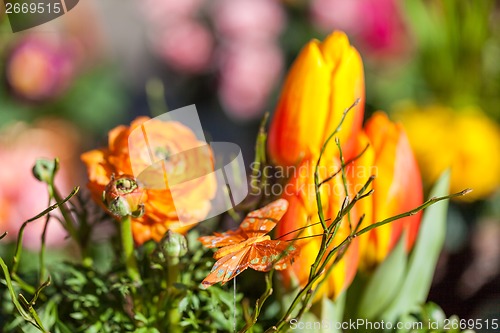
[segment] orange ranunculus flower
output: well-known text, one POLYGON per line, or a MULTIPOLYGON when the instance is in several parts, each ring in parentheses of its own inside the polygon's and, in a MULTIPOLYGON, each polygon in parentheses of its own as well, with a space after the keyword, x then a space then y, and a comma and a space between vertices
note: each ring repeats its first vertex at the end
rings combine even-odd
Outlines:
MULTIPOLYGON (((284 188, 283 198, 287 199, 289 203, 289 209, 277 226, 276 237, 292 232, 292 233, 282 238, 287 239, 301 238, 311 236, 310 238, 302 239, 297 241, 301 248, 301 254, 295 261, 291 268, 282 272, 285 284, 289 288, 293 278, 297 279, 299 284, 303 286, 307 283, 311 267, 320 249, 321 243, 321 235, 323 230, 320 224, 313 225, 304 229, 299 233, 293 231, 319 221, 316 201, 314 181, 315 160, 309 159, 302 161, 288 183, 284 188)), ((318 292, 318 296, 326 294, 330 297, 336 297, 343 290, 349 286, 357 271, 359 255, 359 243, 356 238, 351 244, 344 256, 335 266, 329 276, 327 282, 322 285, 322 289, 318 292)), ((345 192, 342 177, 338 175, 321 186, 322 205, 325 218, 335 218, 342 205, 345 196, 345 192)), ((320 179, 325 179, 337 171, 340 167, 340 162, 336 156, 329 159, 324 159, 319 169, 320 179)), ((351 216, 352 227, 349 224, 349 220, 346 215, 342 221, 332 246, 340 244, 350 233, 355 224, 355 216, 351 216)), ((329 219, 328 225, 333 221, 329 219)))
MULTIPOLYGON (((315 40, 308 43, 295 61, 286 79, 269 133, 268 148, 273 161, 279 165, 295 165, 303 158, 316 157, 326 139, 335 129, 339 123, 345 109, 349 107, 359 98, 360 102, 347 116, 343 124, 339 137, 346 157, 350 158, 353 144, 352 136, 359 131, 362 125, 365 95, 364 90, 364 77, 362 60, 356 49, 351 46, 346 35, 342 32, 336 31, 330 35, 322 42, 315 40)), ((338 155, 337 150, 334 144, 327 147, 327 155, 331 154, 338 155)))
MULTIPOLYGON (((199 141, 190 129, 178 122, 172 121, 151 120, 147 117, 139 117, 131 123, 130 127, 124 126, 119 126, 111 130, 108 135, 108 147, 87 152, 81 157, 87 167, 89 182, 88 186, 95 200, 101 203, 103 191, 110 181, 112 176, 133 175, 133 171, 145 169, 154 163, 163 160, 164 169, 169 173, 168 181, 173 180, 169 176, 184 175, 181 177, 192 174, 191 169, 199 169, 199 165, 207 164, 207 159, 211 160, 211 152, 207 149, 194 149, 206 146, 205 142, 199 141), (145 122, 147 122, 147 140, 139 140, 132 136, 129 143, 129 137, 133 130, 140 128, 145 131, 145 122), (129 152, 129 144, 134 148, 129 152)), ((199 178, 200 172, 195 170, 191 181, 175 186, 175 205, 170 188, 148 187, 144 189, 144 216, 133 219, 132 227, 135 241, 139 245, 150 239, 159 241, 167 230, 183 233, 193 227, 195 222, 203 220, 210 210, 211 206, 210 200, 214 197, 216 189, 216 180, 211 173, 199 178), (190 220, 194 223, 184 223, 190 220)), ((150 168, 153 174, 158 168, 150 168)))
MULTIPOLYGON (((377 222, 415 208, 423 203, 423 191, 420 173, 417 163, 404 130, 401 124, 391 122, 385 113, 377 112, 366 123, 365 130, 371 145, 375 153, 375 159, 374 163, 376 178, 373 183, 373 210, 371 223, 377 222)), ((412 248, 418 233, 422 213, 401 219, 375 229, 360 237, 363 242, 368 242, 362 253, 364 267, 369 267, 382 261, 396 244, 404 231, 406 231, 406 247, 408 251, 412 248)), ((369 219, 364 222, 369 223, 369 219)))

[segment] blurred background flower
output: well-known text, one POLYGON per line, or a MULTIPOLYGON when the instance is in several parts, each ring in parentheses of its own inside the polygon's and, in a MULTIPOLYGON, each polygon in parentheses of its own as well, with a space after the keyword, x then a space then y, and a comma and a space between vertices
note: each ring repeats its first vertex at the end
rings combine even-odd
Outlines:
POLYGON ((409 50, 411 44, 410 39, 410 35, 400 7, 400 3, 396 0, 312 0, 310 9, 311 13, 311 20, 321 31, 328 32, 334 29, 343 30, 358 42, 361 53, 367 55, 367 57, 383 60, 400 56, 409 50))
POLYGON ((73 75, 75 64, 75 58, 71 48, 64 48, 62 43, 44 38, 27 37, 21 40, 14 46, 7 64, 6 75, 7 81, 14 94, 22 98, 32 101, 42 101, 57 97, 68 86, 73 75))
POLYGON ((444 170, 451 168, 451 192, 457 192, 468 187, 472 188, 473 192, 466 196, 456 198, 460 200, 473 201, 489 197, 500 185, 500 155, 495 152, 500 152, 500 127, 477 108, 471 107, 459 110, 441 106, 431 106, 424 108, 408 105, 397 108, 396 114, 401 120, 407 130, 410 141, 418 160, 425 182, 430 187, 444 170))
MULTIPOLYGON (((234 120, 245 121, 258 119, 264 112, 270 96, 280 77, 283 65, 282 52, 278 45, 278 38, 285 25, 285 16, 283 8, 276 1, 262 0, 245 0, 187 1, 180 4, 174 0, 164 0, 159 6, 158 1, 148 1, 140 3, 149 25, 152 50, 172 69, 192 79, 198 79, 201 74, 213 73, 218 76, 217 91, 223 110, 234 120)), ((192 84, 188 79, 184 87, 192 84)))
MULTIPOLYGON (((15 241, 19 230, 23 222, 43 211, 48 205, 49 196, 46 184, 39 181, 32 175, 32 170, 35 160, 42 157, 50 159, 60 158, 61 168, 55 180, 56 185, 62 193, 69 193, 75 185, 81 182, 80 166, 78 162, 78 147, 80 139, 72 124, 64 121, 53 119, 38 122, 33 126, 20 122, 2 129, 0 133, 0 159, 4 161, 0 171, 0 181, 2 185, 0 191, 0 228, 8 232, 7 240, 15 241)), ((40 219, 28 225, 24 234, 24 244, 28 249, 39 250, 41 242, 40 238, 44 227, 44 220, 40 219)), ((52 218, 48 228, 47 241, 47 246, 60 246, 65 244, 66 232, 57 219, 52 218)))

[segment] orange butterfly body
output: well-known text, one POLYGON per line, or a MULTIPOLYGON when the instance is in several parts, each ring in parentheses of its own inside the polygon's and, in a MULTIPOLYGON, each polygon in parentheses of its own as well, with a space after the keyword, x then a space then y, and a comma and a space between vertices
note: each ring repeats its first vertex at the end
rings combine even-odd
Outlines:
POLYGON ((297 246, 286 241, 272 240, 267 234, 275 227, 277 223, 285 213, 288 207, 288 202, 283 199, 279 199, 260 209, 249 213, 242 222, 237 230, 221 233, 217 233, 213 236, 206 236, 199 238, 203 245, 210 248, 221 248, 214 253, 214 258, 219 260, 214 265, 210 274, 203 280, 202 284, 206 286, 212 285, 218 282, 224 284, 236 276, 249 267, 255 270, 262 271, 268 271, 274 268, 278 270, 286 269, 288 266, 298 254, 299 250, 297 246))

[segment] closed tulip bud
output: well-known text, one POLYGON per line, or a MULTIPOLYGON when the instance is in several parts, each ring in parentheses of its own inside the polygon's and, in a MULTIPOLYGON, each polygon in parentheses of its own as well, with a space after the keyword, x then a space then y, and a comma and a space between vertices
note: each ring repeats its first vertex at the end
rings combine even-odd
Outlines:
MULTIPOLYGON (((375 154, 375 160, 374 165, 376 173, 376 177, 373 183, 374 192, 373 197, 373 212, 372 223, 377 222, 413 209, 423 203, 423 191, 420 173, 417 163, 404 130, 401 124, 391 122, 385 113, 377 112, 366 123, 365 130, 375 154)), ((406 246, 407 252, 412 248, 418 233, 422 213, 418 214, 404 218, 374 229, 365 236, 368 240, 368 244, 363 255, 365 265, 369 266, 381 262, 398 242, 402 234, 406 231, 406 246)))
POLYGON ((130 216, 135 217, 141 217, 144 213, 143 196, 143 192, 139 187, 137 183, 133 178, 134 177, 124 175, 117 178, 113 177, 106 187, 103 193, 103 202, 112 214, 118 217, 130 216))
MULTIPOLYGON (((317 156, 323 144, 327 138, 337 127, 345 110, 351 106, 357 99, 361 100, 348 114, 338 135, 347 159, 351 156, 353 143, 352 137, 360 130, 363 118, 364 98, 364 77, 362 60, 356 49, 351 46, 346 35, 342 32, 336 31, 321 42, 314 40, 308 43, 303 49, 293 64, 286 79, 273 120, 270 127, 268 145, 270 155, 274 163, 282 166, 295 165, 303 159, 317 156)), ((338 151, 334 144, 327 147, 326 155, 338 155, 338 151)))

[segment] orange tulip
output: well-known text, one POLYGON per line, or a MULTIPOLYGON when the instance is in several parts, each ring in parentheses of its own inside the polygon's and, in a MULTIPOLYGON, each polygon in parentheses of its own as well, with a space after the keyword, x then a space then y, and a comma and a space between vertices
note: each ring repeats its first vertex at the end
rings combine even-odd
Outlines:
MULTIPOLYGON (((349 191, 349 197, 351 201, 371 177, 377 175, 377 169, 375 165, 375 151, 371 145, 368 136, 361 130, 355 138, 354 150, 355 158, 352 159, 351 162, 347 161, 346 169, 345 173, 349 191)), ((364 217, 358 229, 359 230, 371 224, 373 220, 373 214, 374 206, 373 197, 370 196, 357 202, 351 212, 351 223, 357 223, 364 214, 364 217)), ((368 237, 358 237, 360 255, 367 252, 369 241, 368 237)), ((365 193, 374 188, 372 183, 365 193)), ((364 263, 360 262, 361 266, 364 263)))
MULTIPOLYGON (((315 40, 310 42, 305 46, 292 66, 286 79, 269 133, 268 146, 270 155, 274 163, 284 166, 295 165, 301 160, 317 156, 325 140, 336 128, 345 109, 349 107, 359 98, 360 102, 347 116, 343 124, 339 137, 347 159, 351 155, 354 142, 350 139, 361 127, 363 118, 364 98, 364 77, 362 60, 356 49, 351 46, 346 35, 342 31, 333 33, 322 42, 315 40)), ((338 154, 335 145, 330 145, 326 154, 338 154)))
MULTIPOLYGON (((145 189, 143 198, 144 206, 144 216, 132 219, 132 229, 135 242, 140 245, 151 238, 159 242, 168 229, 182 234, 193 227, 194 223, 180 223, 178 214, 182 214, 182 221, 190 221, 197 222, 203 220, 211 208, 211 199, 215 196, 216 184, 215 177, 206 176, 177 190, 183 193, 176 193, 176 197, 181 197, 182 201, 176 199, 175 206, 170 189, 145 189)), ((118 126, 109 132, 109 139, 108 148, 94 150, 84 153, 81 157, 87 167, 89 182, 88 186, 95 200, 101 203, 103 191, 110 181, 112 176, 133 175, 130 155, 132 154, 135 167, 140 166, 147 167, 151 162, 148 150, 143 146, 145 141, 131 142, 134 146, 134 151, 129 151, 129 137, 131 132, 150 119, 147 117, 140 117, 133 121, 130 127, 124 126, 118 126)), ((175 121, 166 122, 154 119, 148 122, 148 136, 153 144, 149 148, 154 154, 156 159, 165 159, 168 168, 175 170, 184 175, 189 174, 192 170, 186 169, 203 163, 196 162, 197 154, 178 154, 206 144, 198 141, 195 135, 190 129, 175 121)), ((207 156, 197 156, 205 163, 207 156)))
MULTIPOLYGON (((289 287, 295 278, 302 287, 307 283, 311 267, 320 249, 321 243, 321 235, 323 230, 320 224, 315 224, 304 229, 300 232, 294 230, 313 224, 319 220, 315 194, 314 179, 315 161, 309 159, 302 162, 284 190, 283 198, 287 199, 289 203, 289 209, 277 226, 276 237, 291 233, 282 239, 290 239, 308 237, 297 241, 301 248, 301 253, 289 270, 285 270, 282 274, 286 286, 289 287)), ((351 244, 344 256, 334 267, 327 280, 322 286, 317 296, 326 294, 330 297, 335 297, 350 284, 357 270, 359 256, 358 251, 359 245, 356 238, 351 244)), ((321 193, 323 210, 326 218, 335 218, 342 205, 345 196, 345 192, 341 176, 339 175, 321 186, 321 193)), ((337 157, 329 159, 324 159, 319 171, 321 179, 325 179, 340 168, 340 163, 337 157)), ((350 226, 348 218, 344 216, 332 246, 337 245, 349 236, 351 229, 354 225, 350 226)), ((332 220, 328 220, 326 224, 330 224, 332 220)))
MULTIPOLYGON (((399 124, 390 122, 386 114, 377 111, 368 121, 365 126, 365 130, 375 154, 374 164, 376 173, 376 178, 373 183, 373 206, 372 223, 377 222, 412 209, 423 203, 423 194, 422 183, 419 169, 403 127, 399 124)), ((368 243, 362 254, 364 266, 371 266, 382 261, 396 244, 403 232, 406 232, 406 248, 408 252, 412 247, 417 236, 421 218, 421 213, 401 219, 373 230, 365 236, 360 237, 362 241, 368 243)))

